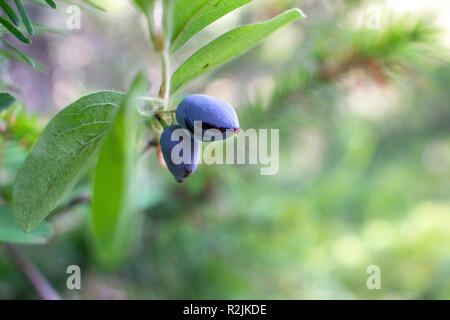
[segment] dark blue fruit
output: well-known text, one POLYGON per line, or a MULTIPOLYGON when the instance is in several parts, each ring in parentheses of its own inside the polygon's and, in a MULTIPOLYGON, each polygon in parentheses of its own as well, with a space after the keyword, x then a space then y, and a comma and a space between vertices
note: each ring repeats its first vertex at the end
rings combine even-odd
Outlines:
POLYGON ((194 172, 198 168, 200 153, 200 146, 198 142, 192 138, 190 134, 179 125, 173 125, 165 129, 162 134, 160 140, 161 151, 163 155, 166 164, 169 170, 178 182, 182 182, 194 172))
POLYGON ((184 128, 192 133, 195 139, 203 141, 212 141, 225 139, 240 131, 239 121, 236 113, 232 106, 224 100, 206 95, 195 94, 187 97, 178 105, 176 112, 176 117, 179 124, 184 128), (206 132, 211 129, 216 129, 213 131, 206 132), (213 132, 217 133, 214 135, 210 134, 213 132))

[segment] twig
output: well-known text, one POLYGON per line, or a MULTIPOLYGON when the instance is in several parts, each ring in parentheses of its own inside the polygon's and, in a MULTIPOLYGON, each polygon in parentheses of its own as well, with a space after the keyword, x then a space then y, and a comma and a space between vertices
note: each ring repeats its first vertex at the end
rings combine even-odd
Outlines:
POLYGON ((15 245, 9 244, 5 244, 4 247, 11 259, 18 267, 26 277, 41 297, 45 300, 61 300, 60 296, 43 275, 20 251, 15 245))
POLYGON ((83 222, 83 216, 79 212, 71 210, 77 206, 89 202, 90 198, 88 194, 83 194, 73 199, 66 204, 59 207, 54 210, 50 221, 54 228, 55 232, 55 236, 66 233, 80 226, 83 222))
POLYGON ((90 196, 87 194, 82 194, 71 200, 67 203, 55 209, 52 213, 52 215, 53 215, 71 210, 72 209, 80 204, 88 203, 90 200, 90 196))
POLYGON ((149 153, 150 150, 157 147, 158 145, 158 143, 156 139, 151 139, 147 144, 140 154, 138 158, 140 162, 144 160, 149 153))
POLYGON ((153 10, 146 13, 148 28, 150 36, 154 45, 155 50, 159 53, 161 60, 162 78, 161 85, 159 93, 159 98, 163 99, 164 103, 164 109, 166 109, 168 105, 169 96, 170 92, 170 64, 169 43, 166 38, 164 34, 163 35, 164 30, 157 30, 155 23, 153 14, 154 14, 153 10))

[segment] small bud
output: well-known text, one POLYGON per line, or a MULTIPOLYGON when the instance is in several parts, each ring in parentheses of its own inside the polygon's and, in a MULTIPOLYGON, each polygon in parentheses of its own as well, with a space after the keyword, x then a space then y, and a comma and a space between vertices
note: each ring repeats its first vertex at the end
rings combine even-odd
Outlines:
POLYGON ((212 141, 225 139, 240 131, 239 123, 237 115, 232 106, 225 101, 221 99, 205 95, 195 94, 187 97, 180 103, 176 111, 176 117, 179 124, 184 128, 192 133, 195 139, 208 142, 212 141), (211 135, 207 135, 209 129, 214 129, 211 135), (219 133, 214 135, 214 132, 219 133))
POLYGON ((198 142, 193 139, 189 133, 178 125, 174 125, 165 129, 162 134, 160 140, 161 151, 168 169, 178 182, 182 182, 194 172, 198 168, 200 153, 200 146, 198 142))

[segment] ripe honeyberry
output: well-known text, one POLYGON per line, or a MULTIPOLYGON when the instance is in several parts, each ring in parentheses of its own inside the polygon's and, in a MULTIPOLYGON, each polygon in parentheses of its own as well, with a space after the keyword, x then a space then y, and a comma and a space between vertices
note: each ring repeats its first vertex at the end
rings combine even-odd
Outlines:
POLYGON ((188 130, 192 133, 195 139, 203 141, 212 141, 225 139, 240 131, 238 118, 235 111, 232 106, 222 99, 200 94, 195 94, 187 97, 178 105, 176 112, 176 117, 179 125, 188 130))
POLYGON ((200 153, 200 146, 198 142, 193 139, 189 133, 179 125, 173 125, 165 129, 162 134, 160 140, 161 151, 165 162, 169 170, 178 182, 182 182, 194 172, 198 168, 200 153))

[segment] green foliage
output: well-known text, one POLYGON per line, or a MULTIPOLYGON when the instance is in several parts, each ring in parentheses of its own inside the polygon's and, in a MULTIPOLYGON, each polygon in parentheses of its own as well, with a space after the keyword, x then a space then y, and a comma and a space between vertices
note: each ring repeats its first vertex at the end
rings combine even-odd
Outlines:
POLYGON ((120 105, 123 95, 115 92, 100 92, 82 98, 65 108, 52 119, 46 127, 23 166, 17 175, 13 196, 13 214, 19 226, 27 232, 34 228, 55 208, 62 196, 66 194, 85 173, 94 164, 100 148, 120 105))
POLYGON ((375 59, 381 61, 386 65, 391 67, 400 66, 410 62, 422 63, 427 62, 427 60, 445 57, 445 49, 438 45, 442 32, 439 28, 435 27, 432 18, 425 16, 417 16, 406 15, 396 18, 388 18, 386 22, 380 30, 364 28, 356 30, 352 36, 353 44, 353 55, 367 59, 375 59))
POLYGON ((22 244, 44 244, 48 242, 52 237, 54 233, 53 227, 49 224, 45 222, 41 224, 35 229, 28 233, 24 234, 23 230, 21 230, 13 218, 11 212, 9 208, 4 206, 0 206, 0 242, 4 242, 22 244))
POLYGON ((0 112, 1 112, 7 109, 14 103, 16 99, 10 94, 8 93, 0 93, 0 112))
MULTIPOLYGON (((113 92, 101 92, 81 98, 57 114, 48 124, 17 175, 13 191, 13 215, 19 226, 27 232, 31 231, 42 222, 94 163, 99 155, 93 180, 92 217, 92 228, 97 255, 101 263, 106 266, 112 266, 123 260, 137 236, 136 227, 141 224, 132 200, 136 190, 134 169, 136 161, 138 130, 136 115, 137 99, 138 95, 145 95, 143 88, 143 76, 138 76, 125 99, 122 94, 113 92)), ((168 69, 170 44, 172 40, 176 50, 202 29, 222 16, 251 1, 230 1, 225 4, 219 1, 197 1, 193 4, 185 1, 164 1, 163 30, 156 30, 153 19, 153 0, 133 0, 148 19, 151 36, 156 48, 163 58, 163 82, 159 99, 165 108, 170 98, 164 94, 170 89, 167 81, 171 78, 168 69)), ((185 62, 175 73, 172 78, 172 93, 194 78, 221 65, 242 54, 277 30, 291 21, 304 17, 300 9, 290 10, 267 22, 238 28, 228 32, 200 50, 185 62)), ((9 42, 1 40, 10 49, 9 56, 25 62, 34 67, 38 65, 32 58, 22 53, 9 42)), ((19 9, 24 19, 26 11, 19 9)), ((48 5, 55 7, 53 2, 46 1, 48 5)))
POLYGON ((22 32, 13 25, 6 20, 4 18, 0 17, 0 24, 4 26, 6 29, 8 31, 18 39, 23 42, 26 43, 31 43, 31 40, 26 37, 22 32))
MULTIPOLYGON (((9 18, 10 20, 15 26, 10 24, 8 21, 0 17, 0 23, 12 34, 21 41, 25 43, 31 43, 31 40, 26 37, 19 29, 14 26, 20 27, 20 21, 18 17, 10 5, 4 0, 0 0, 0 5, 9 18)), ((28 15, 20 0, 14 0, 17 8, 19 12, 27 30, 30 35, 34 35, 34 29, 32 24, 28 17, 28 15)), ((56 4, 51 0, 45 0, 48 5, 53 8, 56 8, 56 4)))
POLYGON ((93 182, 92 219, 93 233, 96 245, 96 252, 101 264, 107 267, 113 266, 120 262, 132 252, 136 240, 139 234, 138 229, 141 225, 136 210, 134 195, 136 177, 135 173, 136 151, 136 142, 138 137, 137 114, 136 106, 138 102, 137 97, 144 94, 144 77, 140 74, 135 80, 129 92, 123 100, 118 113, 111 128, 107 134, 96 165, 93 182))
POLYGON ((43 127, 42 122, 36 114, 33 114, 26 111, 23 105, 19 103, 15 103, 10 107, 6 110, 0 114, 0 122, 6 125, 8 134, 11 139, 20 143, 22 147, 27 148, 31 148, 37 140, 42 132, 43 127))
POLYGON ((226 1, 220 0, 179 0, 175 2, 175 6, 173 14, 173 30, 171 51, 174 52, 183 46, 187 41, 204 28, 228 13, 253 1, 254 0, 230 0, 226 1))
POLYGON ((237 57, 256 45, 277 30, 287 24, 295 20, 306 17, 299 9, 292 9, 266 22, 258 24, 245 26, 234 29, 221 36, 199 50, 180 66, 175 72, 172 77, 171 92, 174 93, 189 81, 204 73, 212 70, 237 57))
POLYGON ((45 0, 45 1, 48 5, 54 9, 57 7, 55 2, 52 0, 45 0))
MULTIPOLYGON (((5 0, 0 0, 0 6, 8 16, 10 21, 6 20, 4 17, 0 17, 0 34, 9 33, 15 36, 19 40, 24 43, 29 44, 32 42, 30 38, 26 37, 20 27, 20 21, 13 9, 5 0)), ((29 17, 25 8, 20 0, 13 0, 24 24, 26 30, 31 37, 36 34, 41 34, 47 32, 54 32, 62 34, 66 34, 66 31, 32 22, 29 17)), ((0 49, 0 57, 4 57, 8 59, 14 59, 30 65, 30 66, 44 72, 47 69, 43 65, 35 61, 35 59, 27 55, 17 48, 11 43, 0 37, 1 42, 10 50, 0 49)), ((50 0, 41 1, 37 0, 27 0, 37 4, 50 6, 51 8, 56 9, 57 5, 54 1, 50 0)), ((90 0, 83 0, 84 2, 97 9, 104 11, 104 9, 90 0)), ((68 4, 73 4, 73 2, 69 0, 62 0, 68 4)))
POLYGON ((34 35, 35 31, 34 32, 34 28, 26 12, 26 11, 21 2, 21 0, 14 0, 14 1, 24 23, 27 30, 30 35, 34 35))
POLYGON ((0 55, 2 54, 15 60, 20 61, 29 65, 32 67, 37 69, 41 71, 47 71, 46 67, 38 62, 32 57, 24 53, 18 49, 12 44, 8 41, 6 39, 0 38, 0 42, 2 42, 6 47, 10 49, 10 51, 7 51, 3 49, 0 49, 0 55))
MULTIPOLYGON (((427 19, 395 18, 377 29, 341 27, 363 8, 358 1, 344 2, 328 12, 311 0, 307 5, 315 6, 304 32, 282 33, 248 59, 241 59, 220 74, 231 75, 233 81, 222 81, 220 89, 226 94, 239 95, 238 113, 243 128, 280 128, 280 172, 275 176, 259 176, 256 168, 249 166, 205 166, 186 185, 174 185, 154 158, 136 165, 135 154, 142 146, 157 144, 158 134, 140 125, 159 122, 153 115, 166 103, 164 98, 146 97, 149 113, 144 113, 135 99, 140 93, 135 82, 126 99, 118 98, 114 108, 119 112, 112 116, 102 142, 94 147, 100 154, 90 181, 84 178, 74 192, 92 190, 92 231, 96 257, 104 266, 112 267, 130 256, 141 227, 146 233, 131 264, 123 265, 120 273, 108 274, 94 268, 90 271, 97 281, 80 296, 88 298, 97 287, 104 288, 121 276, 115 290, 130 298, 220 299, 379 298, 445 299, 449 297, 450 255, 446 243, 450 242, 449 167, 450 118, 449 105, 450 65, 433 58, 443 55, 436 45, 438 30, 427 19), (367 265, 381 266, 383 290, 368 290, 365 285, 367 265), (362 89, 377 92, 378 99, 373 107, 369 98, 354 95, 362 89), (135 107, 151 120, 147 122, 134 118, 135 107), (255 80, 271 86, 253 88, 255 80), (379 75, 397 75, 400 86, 389 77, 379 75), (141 222, 141 209, 146 209, 146 219, 141 222), (434 61, 424 68, 423 61, 434 61), (411 69, 417 72, 409 79, 411 69)), ((48 199, 40 193, 36 180, 71 175, 83 175, 89 161, 75 158, 82 148, 73 139, 86 139, 87 131, 69 137, 63 132, 94 120, 92 115, 77 112, 78 124, 62 124, 50 144, 45 132, 27 161, 36 161, 36 150, 46 150, 58 141, 59 151, 42 157, 42 165, 37 168, 26 165, 18 177, 18 186, 24 191, 18 199, 40 205, 48 199), (66 164, 67 170, 61 170, 60 156, 66 164)), ((0 114, 1 125, 6 124, 9 141, 2 173, 2 200, 7 203, 15 169, 11 170, 15 148, 23 152, 14 161, 14 168, 19 166, 40 130, 40 124, 17 103, 0 114)), ((204 72, 198 69, 217 57, 205 72, 222 64, 224 56, 234 58, 256 43, 254 38, 245 40, 254 26, 244 26, 229 33, 248 28, 249 32, 233 41, 225 34, 189 58, 174 75, 172 87, 180 88, 204 72)), ((65 289, 65 275, 47 257, 55 257, 70 265, 76 257, 88 265, 84 228, 79 227, 68 236, 58 238, 57 243, 44 247, 33 257, 65 289)), ((28 287, 20 291, 13 280, 14 270, 7 272, 0 255, 0 280, 14 284, 14 296, 30 298, 28 287)), ((198 12, 184 30, 202 24, 217 13, 212 5, 198 12)), ((276 1, 261 6, 263 13, 287 9, 290 1, 276 1)), ((179 13, 163 22, 164 40, 176 24, 179 13)), ((153 0, 135 0, 141 11, 150 16, 153 0)), ((179 40, 159 49, 175 51, 183 41, 179 40)), ((19 238, 20 230, 16 226, 6 228, 19 238)), ((171 112, 163 111, 165 121, 171 123, 171 112)), ((98 97, 99 109, 104 108, 104 97, 98 97)), ((25 236, 40 231, 45 221, 25 236)), ((2 233, 2 218, 0 209, 0 242, 2 233)), ((49 124, 62 119, 59 113, 49 124)), ((52 201, 56 204, 62 195, 56 195, 52 201)), ((178 99, 172 96, 169 109, 178 99)), ((180 39, 195 34, 187 31, 180 39)), ((125 75, 130 70, 117 67, 125 75)), ((199 92, 207 87, 199 83, 199 92)), ((59 214, 51 218, 67 218, 59 214)))
POLYGON ((5 0, 0 0, 0 6, 14 24, 14 25, 19 26, 20 24, 19 19, 12 8, 9 5, 5 0))

